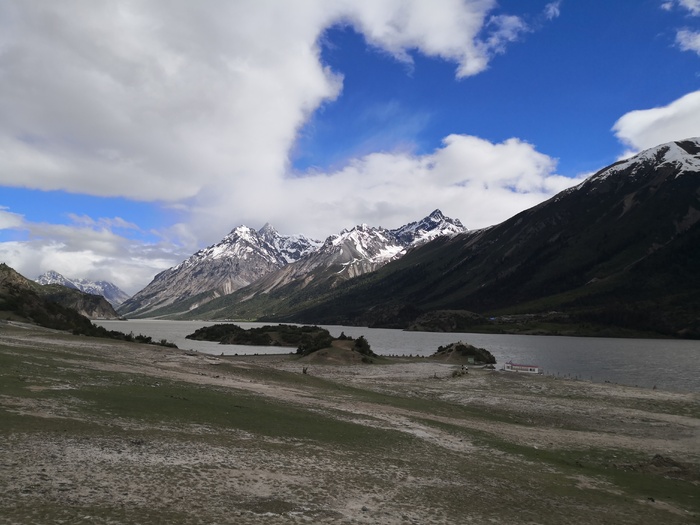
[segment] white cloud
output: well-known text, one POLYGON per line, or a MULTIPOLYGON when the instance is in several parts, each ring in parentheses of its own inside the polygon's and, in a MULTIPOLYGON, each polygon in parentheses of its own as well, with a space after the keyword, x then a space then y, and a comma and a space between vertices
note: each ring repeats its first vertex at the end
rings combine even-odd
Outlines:
POLYGON ((686 51, 692 51, 700 55, 700 32, 697 32, 686 29, 682 29, 677 32, 676 37, 676 42, 679 46, 681 50, 686 51))
POLYGON ((682 7, 686 9, 694 16, 700 16, 700 0, 678 0, 678 4, 682 7))
POLYGON ((102 218, 94 220, 86 216, 73 216, 73 224, 63 225, 27 222, 23 216, 0 208, 0 230, 13 230, 26 234, 27 240, 0 242, 0 260, 31 279, 49 270, 55 270, 68 277, 87 278, 97 280, 105 279, 113 282, 128 293, 133 294, 147 284, 156 273, 177 264, 190 253, 191 247, 184 248, 170 242, 145 243, 132 240, 115 233, 111 228, 126 228, 131 229, 132 225, 120 218, 102 218))
MULTIPOLYGON (((694 52, 700 56, 700 32, 686 28, 676 30, 676 43, 681 50, 694 52)), ((687 11, 690 16, 700 16, 700 0, 674 0, 661 3, 661 9, 668 11, 672 11, 676 6, 687 11)))
POLYGON ((693 137, 700 136, 700 91, 695 91, 680 98, 665 106, 649 109, 632 111, 622 116, 613 126, 613 130, 619 140, 629 148, 626 156, 663 143, 693 137))
MULTIPOLYGON (((217 240, 239 222, 259 226, 269 220, 285 233, 305 233, 322 237, 359 222, 397 226, 438 208, 474 227, 491 225, 573 183, 554 174, 554 160, 515 138, 498 145, 472 137, 452 135, 430 155, 417 156, 405 151, 368 154, 331 173, 291 173, 289 158, 299 131, 315 110, 341 94, 343 77, 322 64, 319 42, 325 31, 337 24, 350 24, 374 47, 408 64, 414 52, 455 62, 457 78, 485 71, 491 59, 531 28, 519 17, 496 12, 497 0, 309 0, 285 3, 276 0, 204 1, 34 2, 4 1, 0 29, 0 185, 163 202, 180 209, 186 220, 161 233, 164 243, 139 245, 114 231, 140 229, 120 219, 96 219, 75 215, 69 227, 21 223, 30 240, 1 243, 0 254, 32 276, 51 268, 73 277, 111 277, 128 291, 145 284, 162 265, 178 263, 179 248, 168 249, 167 241, 193 248, 217 240)), ((2 209, 0 225, 18 229, 17 215, 2 209)), ((545 12, 558 15, 559 2, 552 2, 545 12)))
POLYGON ((523 30, 523 22, 513 16, 486 17, 495 6, 495 0, 442 0, 428 3, 421 0, 368 0, 280 2, 270 0, 187 2, 83 2, 77 0, 55 3, 9 2, 0 27, 0 69, 0 114, 0 184, 147 200, 180 201, 214 188, 238 189, 237 179, 254 176, 259 182, 278 183, 288 166, 288 155, 300 127, 322 102, 334 99, 342 88, 342 77, 322 65, 317 41, 326 28, 340 22, 353 24, 375 46, 402 60, 409 60, 413 50, 457 62, 457 76, 473 75, 485 69, 492 55, 499 52, 523 30))
MULTIPOLYGON (((391 54, 400 61, 412 62, 410 51, 417 50, 429 56, 440 57, 458 63, 457 77, 465 77, 477 74, 483 71, 494 54, 501 52, 501 48, 493 45, 494 40, 501 46, 504 38, 500 35, 504 30, 501 23, 491 24, 489 13, 497 4, 495 0, 441 0, 437 2, 426 2, 422 0, 347 0, 341 10, 341 16, 363 34, 369 43, 391 54)), ((518 17, 508 17, 514 20, 518 17)))
MULTIPOLYGON (((442 146, 429 154, 416 155, 409 152, 375 153, 356 159, 342 169, 328 173, 317 172, 284 179, 281 183, 265 192, 251 192, 250 197, 236 203, 236 216, 251 218, 245 222, 256 228, 269 221, 284 233, 302 233, 322 239, 330 234, 363 222, 388 227, 396 227, 421 218, 437 207, 450 216, 460 218, 470 230, 498 223, 581 181, 556 175, 556 160, 537 151, 533 145, 514 138, 497 144, 472 136, 449 135, 442 146)), ((29 240, 0 243, 0 259, 31 279, 51 268, 67 276, 111 280, 131 294, 148 284, 155 274, 182 261, 197 249, 202 237, 192 236, 193 225, 177 224, 167 232, 157 232, 159 240, 149 243, 131 240, 114 230, 135 230, 136 226, 118 217, 96 219, 83 215, 70 215, 71 224, 61 225, 28 222, 21 216, 7 209, 0 209, 0 228, 26 232, 29 240)), ((194 211, 194 230, 205 227, 209 216, 215 221, 229 213, 226 203, 217 202, 194 211)), ((225 228, 213 230, 211 242, 220 239, 234 224, 227 224, 225 228)))
POLYGON ((688 11, 691 16, 700 16, 700 0, 669 0, 661 3, 660 7, 664 10, 669 11, 673 10, 676 6, 680 8, 688 11))
POLYGON ((561 0, 552 2, 545 6, 545 16, 548 20, 552 20, 559 17, 561 13, 561 0))
POLYGON ((321 65, 315 41, 334 14, 289 3, 269 2, 152 2, 88 3, 75 1, 58 4, 13 3, 16 16, 1 29, 14 29, 16 38, 6 37, 0 57, 0 113, 0 183, 51 190, 59 189, 96 195, 118 195, 136 199, 174 201, 194 197, 201 189, 247 173, 273 177, 284 171, 287 152, 295 136, 295 131, 319 104, 336 96, 340 88, 339 78, 321 65))
MULTIPOLYGON (((375 153, 356 159, 343 169, 330 173, 316 173, 284 180, 279 196, 268 196, 267 210, 272 213, 265 218, 289 234, 298 231, 322 238, 343 228, 363 222, 390 227, 395 227, 420 218, 439 206, 445 214, 459 218, 469 228, 480 228, 498 223, 580 181, 555 174, 556 160, 537 151, 533 145, 513 138, 497 145, 474 136, 450 135, 444 141, 443 146, 426 155, 415 155, 409 152, 375 153)), ((259 202, 251 202, 243 212, 252 216, 259 202)))
POLYGON ((9 211, 7 207, 0 206, 0 230, 11 229, 17 229, 21 228, 24 222, 24 219, 22 215, 15 213, 9 211))

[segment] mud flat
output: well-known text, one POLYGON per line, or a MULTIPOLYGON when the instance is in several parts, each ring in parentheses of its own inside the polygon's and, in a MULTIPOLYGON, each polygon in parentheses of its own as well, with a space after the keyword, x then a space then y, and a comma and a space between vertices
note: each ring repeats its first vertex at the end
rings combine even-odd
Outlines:
POLYGON ((385 359, 375 365, 306 363, 293 356, 213 357, 164 348, 79 337, 23 325, 0 323, 0 523, 232 523, 243 524, 312 523, 435 524, 458 523, 696 523, 700 518, 700 395, 472 369, 461 375, 459 365, 418 358, 385 359))

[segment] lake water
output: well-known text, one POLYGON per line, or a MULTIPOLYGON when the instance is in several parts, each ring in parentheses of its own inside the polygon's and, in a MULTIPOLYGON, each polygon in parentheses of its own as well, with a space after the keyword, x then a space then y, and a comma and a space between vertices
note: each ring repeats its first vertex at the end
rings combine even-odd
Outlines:
MULTIPOLYGON (((401 355, 428 356, 435 352, 439 346, 461 341, 489 350, 495 357, 499 366, 510 360, 519 363, 539 365, 545 374, 571 377, 599 382, 609 382, 641 387, 690 392, 700 392, 700 341, 642 339, 588 338, 486 334, 410 332, 398 330, 343 326, 325 326, 336 338, 342 332, 353 337, 365 336, 375 353, 382 355, 401 355)), ((217 323, 200 321, 129 320, 125 321, 94 321, 99 325, 111 330, 150 336, 155 340, 165 339, 176 344, 180 349, 200 351, 216 355, 273 354, 296 352, 293 348, 222 345, 217 343, 187 340, 185 336, 204 326, 217 323)), ((246 323, 235 323, 244 328, 263 326, 270 323, 246 323)))

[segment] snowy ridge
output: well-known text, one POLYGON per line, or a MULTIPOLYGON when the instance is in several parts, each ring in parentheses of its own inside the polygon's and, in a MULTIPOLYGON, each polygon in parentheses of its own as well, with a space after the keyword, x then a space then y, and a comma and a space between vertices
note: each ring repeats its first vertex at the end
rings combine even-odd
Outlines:
POLYGON ((252 228, 242 225, 235 228, 219 242, 197 252, 170 271, 176 271, 195 266, 203 260, 232 259, 243 261, 255 258, 260 258, 273 265, 283 266, 297 260, 320 247, 322 242, 307 238, 302 235, 288 236, 281 236, 271 225, 267 224, 257 232, 252 228))
POLYGON ((340 234, 329 237, 319 250, 319 254, 326 257, 333 256, 334 262, 344 264, 349 264, 359 261, 367 261, 371 263, 383 263, 396 256, 403 248, 396 238, 389 231, 382 228, 376 228, 361 224, 349 230, 343 230, 340 234))
POLYGON ((278 252, 280 253, 287 263, 291 263, 301 259, 318 250, 324 244, 320 241, 311 239, 299 234, 285 236, 281 235, 267 222, 257 233, 278 252))
POLYGON ((337 262, 347 265, 362 261, 371 262, 374 266, 384 264, 404 254, 408 249, 442 236, 453 236, 467 231, 460 221, 445 217, 440 210, 436 210, 423 219, 392 230, 362 224, 350 229, 343 230, 340 234, 329 237, 320 249, 318 253, 327 253, 338 252, 337 262))
POLYGON ((38 284, 47 285, 55 284, 79 290, 85 293, 102 296, 115 307, 129 299, 129 295, 124 292, 111 282, 101 280, 95 281, 84 279, 68 278, 53 270, 49 270, 40 276, 35 280, 38 284))
POLYGON ((338 234, 329 236, 318 250, 286 268, 281 274, 272 277, 265 287, 266 292, 281 284, 297 279, 314 280, 314 275, 319 272, 323 274, 323 269, 333 269, 333 274, 345 278, 352 278, 375 270, 393 260, 400 258, 410 249, 441 236, 451 236, 468 231, 459 221, 447 218, 438 209, 427 217, 393 230, 361 224, 349 229, 345 229, 338 234))
POLYGON ((428 242, 438 237, 447 236, 451 237, 466 232, 467 230, 458 219, 453 219, 445 217, 439 209, 434 211, 428 216, 420 221, 410 223, 398 229, 392 230, 392 234, 405 245, 408 244, 415 246, 428 242))
POLYGON ((654 165, 661 167, 665 165, 670 165, 679 170, 678 176, 690 172, 700 172, 700 136, 686 140, 666 143, 643 151, 626 160, 619 162, 591 177, 588 181, 601 181, 611 176, 630 169, 630 175, 635 175, 644 169, 654 165))

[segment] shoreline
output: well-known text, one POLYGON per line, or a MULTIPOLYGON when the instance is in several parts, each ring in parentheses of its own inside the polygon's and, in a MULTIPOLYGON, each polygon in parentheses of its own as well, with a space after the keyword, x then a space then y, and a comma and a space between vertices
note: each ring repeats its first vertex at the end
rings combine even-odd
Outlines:
MULTIPOLYGON (((519 375, 527 377, 565 381, 585 383, 596 385, 603 385, 645 390, 683 394, 694 394, 693 390, 687 390, 659 387, 648 387, 604 380, 600 381, 569 375, 519 372, 503 370, 499 368, 502 364, 496 363, 496 370, 487 370, 479 365, 469 365, 469 373, 495 373, 519 375)), ((213 353, 198 351, 185 351, 210 358, 217 358, 227 361, 249 361, 269 366, 275 364, 281 363, 286 371, 295 368, 283 365, 299 359, 297 355, 293 353, 265 354, 241 354, 235 355, 231 354, 217 355, 213 353)), ((415 356, 379 355, 384 361, 372 364, 352 365, 315 364, 309 365, 299 362, 298 367, 308 366, 311 371, 315 366, 322 367, 344 366, 349 367, 356 366, 360 367, 389 366, 412 363, 419 364, 430 364, 450 366, 452 370, 459 370, 461 364, 447 363, 439 359, 428 356, 415 356)))
MULTIPOLYGON (((700 352, 700 343, 692 341, 588 338, 476 334, 468 333, 429 333, 371 329, 358 327, 326 326, 335 338, 342 332, 352 337, 365 336, 375 353, 385 356, 396 355, 431 355, 441 346, 449 345, 459 340, 489 350, 500 364, 507 361, 536 363, 549 375, 570 376, 602 383, 607 382, 651 388, 655 385, 666 390, 686 392, 700 390, 700 376, 690 373, 700 352)), ((158 340, 164 338, 177 344, 182 349, 197 349, 213 355, 242 353, 295 352, 296 348, 252 347, 240 347, 210 343, 206 344, 184 339, 185 335, 200 327, 199 323, 175 321, 149 321, 143 323, 137 322, 125 326, 114 323, 107 324, 115 329, 147 334, 158 340)), ((241 324, 245 329, 249 325, 241 324)))

